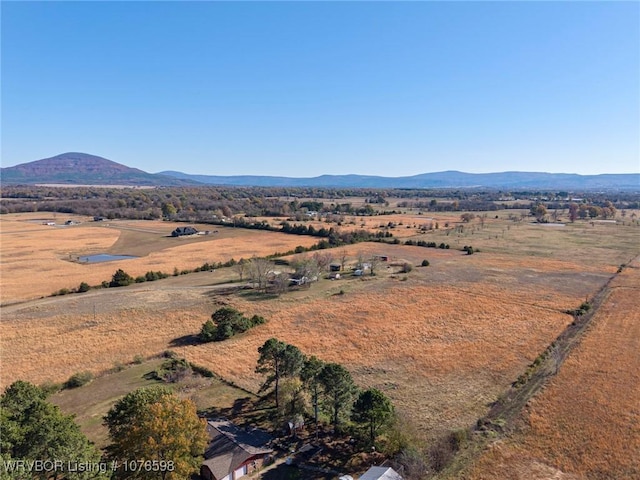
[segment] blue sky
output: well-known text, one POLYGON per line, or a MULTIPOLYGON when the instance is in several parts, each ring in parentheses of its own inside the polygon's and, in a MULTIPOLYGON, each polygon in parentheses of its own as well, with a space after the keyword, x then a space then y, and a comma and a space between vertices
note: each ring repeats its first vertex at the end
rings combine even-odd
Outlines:
POLYGON ((2 166, 6 167, 74 150, 94 154, 150 172, 170 170, 217 175, 243 174, 301 176, 350 173, 397 176, 447 170, 486 172, 513 170, 592 174, 640 172, 640 2, 8 2, 2 1, 2 166))

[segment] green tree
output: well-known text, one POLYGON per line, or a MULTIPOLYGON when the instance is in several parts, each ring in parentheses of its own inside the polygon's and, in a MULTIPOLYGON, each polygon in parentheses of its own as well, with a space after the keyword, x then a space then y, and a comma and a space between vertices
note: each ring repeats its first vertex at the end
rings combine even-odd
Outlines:
POLYGON ((312 356, 305 359, 301 372, 301 379, 310 395, 312 404, 314 409, 314 420, 316 427, 316 434, 318 430, 319 404, 322 391, 322 385, 320 381, 320 374, 325 365, 325 363, 316 357, 312 356))
POLYGON ((547 214, 547 208, 542 204, 538 204, 534 207, 532 207, 532 212, 536 218, 538 222, 544 222, 547 214))
POLYGON ((163 203, 161 209, 162 207, 162 212, 163 216, 167 217, 171 217, 175 215, 177 211, 176 207, 171 203, 163 203))
POLYGON ((352 420, 364 428, 368 434, 368 440, 370 444, 374 443, 376 437, 381 433, 383 429, 389 425, 392 418, 394 410, 391 401, 380 391, 374 388, 371 388, 361 392, 354 404, 352 414, 352 420))
POLYGON ((256 369, 256 373, 266 374, 267 378, 259 391, 266 391, 273 383, 277 410, 279 410, 280 406, 279 401, 279 384, 281 379, 287 377, 293 377, 299 373, 303 365, 304 357, 302 353, 297 347, 285 343, 274 338, 269 338, 258 350, 260 356, 257 363, 256 369))
MULTIPOLYGON (((98 471, 84 472, 73 471, 76 464, 97 464, 100 460, 100 453, 87 439, 71 416, 64 415, 58 407, 47 401, 45 393, 39 388, 27 382, 17 381, 6 389, 0 399, 0 423, 2 430, 0 437, 0 449, 2 453, 2 460, 49 461, 59 461, 54 478, 63 478, 69 480, 84 480, 105 479, 109 476, 98 471)), ((4 463, 0 467, 0 478, 11 478, 15 480, 23 478, 52 479, 53 472, 30 472, 24 477, 21 472, 8 472, 4 463)))
POLYGON ((318 376, 323 388, 324 406, 330 415, 335 429, 338 430, 341 419, 348 416, 355 392, 356 392, 356 387, 350 373, 342 365, 335 363, 327 363, 318 376))
POLYGON ((135 282, 134 278, 127 273, 121 269, 118 269, 114 274, 110 283, 109 284, 110 287, 117 287, 126 286, 135 282))
POLYGON ((158 471, 147 471, 141 468, 134 472, 119 471, 120 478, 142 479, 155 478, 166 480, 174 480, 187 478, 199 468, 208 439, 205 421, 197 416, 195 404, 190 400, 180 400, 168 390, 161 387, 152 387, 137 390, 128 394, 115 404, 105 418, 105 424, 108 428, 112 443, 108 448, 111 458, 125 462, 132 459, 154 462, 161 467, 158 471))
POLYGON ((212 320, 207 320, 202 326, 201 331, 199 335, 200 339, 204 342, 210 342, 215 340, 217 333, 217 328, 215 324, 214 324, 212 320))

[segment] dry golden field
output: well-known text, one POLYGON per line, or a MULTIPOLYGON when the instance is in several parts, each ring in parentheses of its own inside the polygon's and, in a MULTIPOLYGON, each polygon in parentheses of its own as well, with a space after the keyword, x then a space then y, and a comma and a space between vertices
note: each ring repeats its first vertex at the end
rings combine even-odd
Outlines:
MULTIPOLYGON (((572 320, 562 311, 574 308, 601 287, 620 265, 638 253, 637 227, 608 224, 599 225, 579 224, 558 228, 511 222, 502 216, 466 226, 463 232, 437 231, 414 238, 451 244, 450 250, 372 243, 344 247, 352 263, 358 256, 389 255, 390 262, 380 264, 376 277, 324 280, 310 288, 267 300, 250 294, 220 296, 216 284, 236 276, 230 271, 202 272, 116 289, 94 290, 86 293, 11 303, 49 294, 57 289, 107 280, 118 267, 135 276, 148 271, 192 268, 206 262, 268 254, 314 243, 317 238, 248 230, 216 228, 220 233, 206 237, 176 239, 165 237, 176 225, 166 222, 111 222, 56 228, 28 222, 42 216, 2 216, 2 295, 1 382, 3 386, 19 378, 35 382, 62 381, 79 370, 105 371, 118 362, 130 362, 135 355, 150 356, 170 348, 245 388, 255 391, 262 379, 254 373, 258 346, 273 335, 325 360, 344 363, 362 386, 374 385, 385 391, 426 437, 473 424, 491 403, 572 320), (270 322, 225 342, 199 345, 192 341, 204 321, 222 304, 230 304, 249 314, 263 314, 270 322), (102 252, 141 255, 140 259, 84 266, 67 260, 68 256, 102 252), (406 262, 417 265, 426 258, 432 265, 402 275, 396 265, 406 262), (468 243, 482 251, 470 257, 457 249, 468 243)), ((337 259, 343 247, 331 251, 337 259)))
POLYGON ((493 445, 477 462, 465 478, 481 480, 569 478, 592 479, 640 479, 640 261, 636 260, 612 282, 608 297, 593 319, 594 324, 581 343, 566 360, 558 374, 542 392, 532 399, 524 414, 520 431, 501 443, 493 445))
POLYGON ((71 226, 50 226, 42 225, 43 220, 53 220, 50 214, 13 214, 0 216, 0 299, 2 304, 46 296, 62 288, 76 288, 82 281, 97 286, 104 280, 108 280, 119 267, 133 276, 143 275, 150 270, 172 273, 175 269, 192 269, 206 262, 224 262, 233 257, 237 259, 271 254, 275 252, 292 250, 298 245, 309 246, 317 242, 316 238, 305 236, 291 236, 279 233, 216 227, 209 225, 195 225, 198 230, 215 230, 219 233, 203 236, 174 238, 169 236, 171 231, 182 224, 158 221, 112 221, 101 223, 89 222, 87 218, 58 215, 58 221, 63 223, 67 219, 73 219, 84 223, 71 226), (135 259, 103 263, 83 264, 74 261, 80 256, 101 253, 140 256, 135 259))
MULTIPOLYGON (((312 226, 316 229, 323 228, 327 229, 332 228, 339 232, 351 232, 361 230, 373 233, 389 231, 395 237, 403 239, 420 234, 422 229, 436 228, 436 223, 439 229, 445 229, 445 224, 453 225, 460 221, 460 215, 455 213, 442 213, 421 215, 417 213, 404 213, 400 214, 371 216, 335 215, 343 220, 340 225, 334 222, 328 222, 314 218, 299 221, 291 220, 289 224, 302 224, 306 226, 312 226)), ((272 226, 279 226, 282 222, 283 218, 267 217, 255 217, 259 221, 266 221, 272 226)))

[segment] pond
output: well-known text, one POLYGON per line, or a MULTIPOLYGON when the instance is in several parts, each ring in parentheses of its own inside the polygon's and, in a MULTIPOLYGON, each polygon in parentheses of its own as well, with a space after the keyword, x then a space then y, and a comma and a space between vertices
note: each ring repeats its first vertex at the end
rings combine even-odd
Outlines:
POLYGON ((78 261, 82 263, 99 263, 112 261, 134 259, 139 257, 135 257, 137 256, 123 255, 98 254, 93 255, 83 256, 78 257, 78 261))

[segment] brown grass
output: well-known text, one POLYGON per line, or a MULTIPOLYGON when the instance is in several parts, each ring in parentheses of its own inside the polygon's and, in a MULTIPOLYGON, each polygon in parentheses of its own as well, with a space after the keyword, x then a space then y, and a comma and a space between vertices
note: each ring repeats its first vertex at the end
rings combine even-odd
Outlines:
POLYGON ((523 416, 523 425, 520 432, 507 441, 488 450, 467 475, 469 479, 538 478, 552 478, 532 476, 532 469, 537 465, 546 465, 549 469, 569 473, 569 478, 610 479, 627 479, 640 478, 640 411, 637 406, 640 394, 640 262, 636 261, 613 282, 609 296, 594 318, 595 324, 579 346, 568 358, 558 374, 542 393, 533 399, 523 416))
MULTIPOLYGON (((233 257, 237 259, 262 256, 294 249, 297 245, 310 246, 317 242, 316 238, 305 236, 292 236, 278 233, 217 227, 218 234, 185 238, 166 237, 178 224, 167 222, 149 222, 123 221, 98 224, 91 222, 69 227, 53 227, 30 223, 33 217, 43 218, 43 214, 26 216, 10 215, 0 217, 1 241, 0 247, 2 272, 0 282, 1 304, 46 296, 62 288, 75 288, 83 281, 96 286, 104 280, 110 280, 116 269, 121 268, 133 276, 143 275, 150 270, 172 273, 174 269, 192 269, 206 262, 224 262, 233 257), (116 254, 144 255, 136 259, 95 264, 81 264, 74 261, 79 256, 106 252, 116 254)), ((203 230, 212 226, 197 226, 203 230)))
MULTIPOLYGON (((637 228, 606 225, 589 228, 579 225, 558 232, 533 225, 513 226, 504 220, 458 238, 441 231, 423 237, 453 244, 449 250, 371 243, 346 247, 351 262, 359 255, 389 254, 391 262, 380 264, 378 276, 329 281, 270 300, 250 295, 218 296, 214 285, 220 278, 234 276, 223 272, 193 274, 128 287, 39 300, 2 308, 2 385, 21 378, 36 382, 64 380, 79 370, 103 371, 117 362, 128 362, 136 354, 149 356, 170 348, 254 392, 262 380, 254 371, 258 346, 273 335, 325 360, 345 363, 361 386, 374 385, 386 391, 427 437, 474 423, 500 394, 572 319, 562 311, 577 307, 587 296, 593 294, 638 247, 633 241, 637 228), (249 314, 263 314, 269 322, 229 341, 204 345, 191 345, 187 336, 195 334, 215 309, 226 302, 249 314), (480 246, 483 252, 469 256, 454 248, 455 242, 480 246), (396 266, 406 260, 416 267, 409 275, 399 274, 396 266), (507 231, 497 241, 489 231, 507 231), (432 263, 428 268, 417 267, 425 257, 432 263)), ((316 242, 317 238, 256 231, 225 229, 211 239, 166 239, 173 225, 163 222, 122 222, 109 227, 81 226, 64 229, 29 225, 13 234, 2 219, 2 261, 27 250, 41 256, 51 275, 38 278, 40 263, 15 263, 8 281, 3 262, 3 301, 30 297, 86 281, 93 283, 109 278, 117 267, 137 276, 150 269, 172 271, 173 267, 190 268, 209 262, 289 250, 296 245, 316 242), (140 259, 88 267, 60 259, 60 247, 74 241, 74 232, 90 231, 84 242, 95 242, 102 235, 113 235, 115 226, 119 235, 92 247, 97 254, 110 242, 110 253, 124 253, 131 248, 149 248, 148 255, 140 259), (5 294, 4 285, 12 286, 12 294, 5 294)), ((331 251, 338 258, 341 248, 331 251)))

